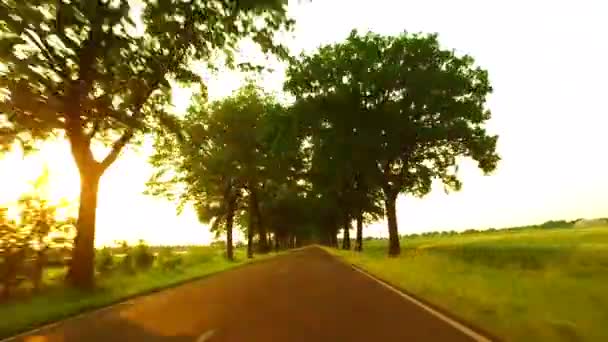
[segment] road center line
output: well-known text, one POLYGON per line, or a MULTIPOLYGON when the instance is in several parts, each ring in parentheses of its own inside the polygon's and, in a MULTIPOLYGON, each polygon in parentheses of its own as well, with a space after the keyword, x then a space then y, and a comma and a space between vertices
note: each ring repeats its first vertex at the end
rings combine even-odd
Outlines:
POLYGON ((214 330, 209 330, 204 333, 200 335, 196 341, 197 342, 205 342, 209 340, 214 336, 215 332, 214 330))

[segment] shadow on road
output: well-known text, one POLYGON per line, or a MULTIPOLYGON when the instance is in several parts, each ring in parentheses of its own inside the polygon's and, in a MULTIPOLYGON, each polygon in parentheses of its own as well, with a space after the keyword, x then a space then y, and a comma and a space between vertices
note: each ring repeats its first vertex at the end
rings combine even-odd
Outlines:
POLYGON ((89 341, 107 341, 120 342, 125 341, 135 342, 139 341, 154 342, 192 342, 196 341, 197 336, 185 335, 166 336, 145 328, 127 319, 114 316, 100 320, 98 326, 86 326, 81 329, 63 329, 46 333, 43 335, 28 336, 15 341, 34 342, 66 342, 89 341))

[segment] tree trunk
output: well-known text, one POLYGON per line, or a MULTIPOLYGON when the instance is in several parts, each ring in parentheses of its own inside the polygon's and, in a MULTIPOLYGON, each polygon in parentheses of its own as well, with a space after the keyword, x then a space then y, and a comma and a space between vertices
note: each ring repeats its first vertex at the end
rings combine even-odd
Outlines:
POLYGON ((278 234, 276 233, 275 232, 273 237, 274 239, 274 248, 275 252, 278 252, 280 248, 278 234))
POLYGON ((247 232, 247 256, 249 259, 253 258, 253 235, 252 228, 250 227, 248 227, 247 232))
POLYGON ((342 249, 346 250, 350 250, 351 246, 350 241, 350 221, 348 216, 345 217, 343 236, 342 247, 342 249))
POLYGON ((77 230, 68 276, 68 281, 74 286, 85 289, 90 289, 94 287, 94 265, 95 251, 94 247, 96 214, 98 189, 101 173, 90 167, 79 165, 81 181, 80 204, 78 213, 77 230))
POLYGON ((229 201, 228 210, 226 218, 226 256, 228 260, 232 261, 234 260, 233 243, 233 230, 235 199, 230 199, 229 201))
POLYGON ((41 291, 42 286, 44 270, 46 266, 46 254, 47 250, 46 245, 43 249, 44 243, 41 238, 39 238, 38 243, 40 249, 37 251, 32 280, 35 292, 37 293, 41 291))
POLYGON ((267 237, 266 230, 261 221, 261 216, 259 208, 259 204, 257 196, 257 189, 254 188, 254 186, 250 186, 250 194, 251 198, 250 203, 255 222, 255 226, 257 230, 257 233, 259 237, 259 250, 261 253, 265 253, 269 251, 269 245, 267 237))
POLYGON ((336 231, 332 229, 329 234, 330 244, 331 247, 338 248, 338 244, 337 233, 336 231))
POLYGON ((385 194, 386 214, 388 223, 389 241, 389 250, 388 252, 389 256, 398 256, 400 253, 400 244, 399 239, 398 226, 396 214, 396 201, 397 195, 390 193, 385 194))
POLYGON ((289 236, 285 234, 282 234, 279 240, 280 249, 286 249, 288 248, 288 244, 289 236))
POLYGON ((248 200, 248 216, 247 239, 247 254, 248 258, 253 258, 253 236, 257 229, 256 225, 255 204, 255 197, 250 189, 248 200))
POLYGON ((356 241, 355 250, 359 252, 361 252, 363 248, 363 238, 362 234, 363 228, 363 217, 362 213, 358 213, 356 219, 356 241))

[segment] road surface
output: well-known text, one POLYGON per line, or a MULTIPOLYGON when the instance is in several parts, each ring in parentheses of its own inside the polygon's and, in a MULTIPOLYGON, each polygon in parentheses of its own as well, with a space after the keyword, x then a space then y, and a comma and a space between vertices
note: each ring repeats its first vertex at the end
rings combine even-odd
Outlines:
POLYGON ((11 341, 45 342, 66 341, 112 342, 127 341, 177 342, 217 342, 224 341, 247 342, 291 341, 472 341, 471 337, 441 320, 377 282, 347 266, 317 247, 310 247, 279 257, 226 272, 151 295, 135 299, 108 309, 78 317, 11 341))

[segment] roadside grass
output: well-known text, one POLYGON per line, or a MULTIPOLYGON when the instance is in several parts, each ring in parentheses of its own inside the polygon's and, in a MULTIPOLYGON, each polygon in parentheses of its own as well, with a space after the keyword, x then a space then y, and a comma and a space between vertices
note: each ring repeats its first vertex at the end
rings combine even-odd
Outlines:
POLYGON ((0 339, 84 312, 99 308, 123 301, 131 297, 166 288, 226 270, 255 261, 266 259, 277 255, 277 253, 271 253, 264 255, 256 255, 254 259, 247 259, 245 249, 235 249, 235 262, 230 262, 223 257, 223 250, 212 247, 194 247, 182 255, 182 264, 174 269, 168 270, 155 266, 148 270, 132 274, 127 274, 116 272, 106 276, 98 276, 97 289, 91 292, 86 292, 64 287, 62 280, 66 270, 59 268, 50 268, 45 276, 46 286, 44 292, 26 299, 16 300, 0 305, 0 339))
POLYGON ((397 286, 503 339, 513 341, 608 341, 608 227, 556 229, 535 229, 505 232, 479 233, 467 235, 410 238, 402 241, 402 256, 390 259, 386 256, 387 244, 386 240, 365 241, 363 253, 333 250, 331 252, 397 286))

